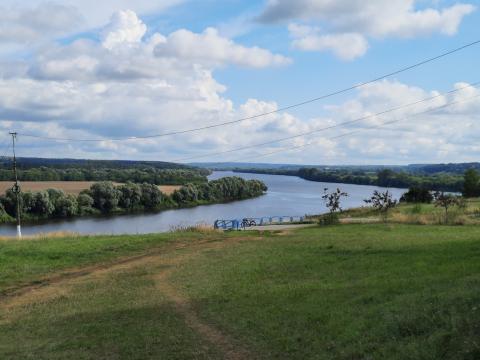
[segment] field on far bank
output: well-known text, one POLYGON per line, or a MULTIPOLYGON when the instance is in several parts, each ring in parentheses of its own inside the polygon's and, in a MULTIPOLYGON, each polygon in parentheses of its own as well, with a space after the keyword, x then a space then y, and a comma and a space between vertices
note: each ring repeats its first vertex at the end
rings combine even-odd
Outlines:
POLYGON ((476 226, 456 226, 385 224, 356 224, 305 228, 275 232, 243 232, 189 231, 148 235, 50 238, 18 241, 14 240, 0 242, 0 343, 1 359, 195 359, 480 359, 480 228, 476 226))
MULTIPOLYGON (((40 191, 50 189, 56 189, 63 190, 65 193, 70 194, 77 195, 83 190, 89 189, 91 185, 95 183, 94 181, 35 181, 37 182, 29 181, 20 182, 21 187, 23 191, 40 191)), ((172 194, 176 190, 182 186, 172 185, 159 185, 159 190, 168 195, 172 194)), ((0 193, 3 194, 4 193, 13 186, 13 182, 9 181, 0 181, 0 193)), ((119 183, 113 183, 116 185, 122 185, 119 183)))

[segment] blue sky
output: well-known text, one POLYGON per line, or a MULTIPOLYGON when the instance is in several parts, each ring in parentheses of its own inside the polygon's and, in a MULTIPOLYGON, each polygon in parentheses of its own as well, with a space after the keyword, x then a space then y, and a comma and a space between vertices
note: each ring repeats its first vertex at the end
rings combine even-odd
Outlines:
MULTIPOLYGON (((12 0, 4 0, 0 6, 3 18, 0 34, 0 124, 4 134, 13 129, 19 132, 21 150, 24 156, 150 159, 171 161, 234 149, 302 133, 383 111, 478 81, 476 69, 480 53, 480 45, 370 86, 295 109, 235 125, 181 135, 148 140, 110 141, 112 137, 142 136, 200 127, 267 112, 363 82, 479 39, 478 26, 480 19, 478 1, 342 0, 333 3, 322 0, 210 1, 127 1, 66 0, 62 1, 27 0, 19 4, 12 0), (22 134, 47 137, 104 139, 95 143, 56 141, 22 138, 22 134)), ((418 107, 310 136, 228 154, 199 158, 205 161, 257 160, 272 162, 334 164, 393 164, 477 160, 478 147, 475 143, 480 105, 476 89, 469 88, 418 107), (408 119, 373 132, 367 128, 402 116, 408 119), (457 105, 420 117, 414 114, 459 100, 457 105), (351 130, 361 130, 357 134, 339 139, 332 139, 351 130), (288 147, 307 145, 302 151, 287 151, 288 147)))

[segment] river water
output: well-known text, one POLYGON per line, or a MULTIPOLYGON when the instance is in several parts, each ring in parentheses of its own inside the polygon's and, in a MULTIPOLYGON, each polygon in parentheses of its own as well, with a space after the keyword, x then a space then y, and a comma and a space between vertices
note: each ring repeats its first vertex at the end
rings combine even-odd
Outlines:
MULTIPOLYGON (((350 195, 341 202, 344 209, 364 205, 363 200, 371 196, 374 190, 384 190, 384 188, 369 186, 345 184, 335 184, 307 181, 297 177, 289 176, 236 173, 224 171, 214 173, 208 178, 212 180, 227 176, 239 176, 246 179, 258 179, 264 181, 269 188, 267 194, 258 198, 223 204, 209 205, 186 209, 169 210, 154 214, 147 214, 125 215, 111 217, 79 218, 71 220, 51 221, 40 224, 22 226, 22 233, 26 235, 54 232, 74 232, 82 234, 133 234, 161 232, 168 231, 175 227, 180 226, 194 225, 200 223, 212 224, 217 219, 239 219, 247 217, 296 216, 302 216, 308 214, 319 214, 327 211, 321 198, 324 187, 334 191, 337 187, 350 195)), ((7 236, 12 236, 16 234, 15 226, 7 225, 0 225, 0 235, 7 236)), ((394 198, 398 199, 405 190, 401 189, 389 189, 393 194, 394 198)))

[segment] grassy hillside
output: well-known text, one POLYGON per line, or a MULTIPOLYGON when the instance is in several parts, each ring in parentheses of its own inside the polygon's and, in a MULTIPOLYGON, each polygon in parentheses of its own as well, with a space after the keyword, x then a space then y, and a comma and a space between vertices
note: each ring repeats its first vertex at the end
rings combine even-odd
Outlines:
POLYGON ((0 270, 2 274, 0 306, 0 359, 90 359, 103 358, 126 359, 278 358, 299 359, 351 359, 374 358, 403 359, 478 359, 480 355, 480 229, 474 226, 434 226, 369 224, 305 228, 294 232, 264 233, 189 233, 120 237, 80 237, 0 242, 0 270))

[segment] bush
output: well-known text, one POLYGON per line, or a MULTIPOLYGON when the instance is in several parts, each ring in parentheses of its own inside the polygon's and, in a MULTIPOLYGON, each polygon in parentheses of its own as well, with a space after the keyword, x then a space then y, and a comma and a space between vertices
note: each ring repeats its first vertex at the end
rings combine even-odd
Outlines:
POLYGON ((414 203, 431 203, 433 200, 433 196, 431 192, 425 188, 419 187, 410 187, 408 191, 409 192, 404 193, 400 199, 401 202, 414 203))
POLYGON ((324 226, 332 225, 336 225, 339 224, 339 218, 337 213, 335 212, 331 212, 320 216, 319 221, 318 219, 318 224, 324 226))
POLYGON ((364 200, 365 204, 371 204, 373 208, 375 208, 381 215, 384 222, 386 222, 388 217, 389 210, 393 208, 397 205, 397 201, 393 199, 392 194, 387 190, 384 192, 380 192, 375 190, 371 198, 364 200))

